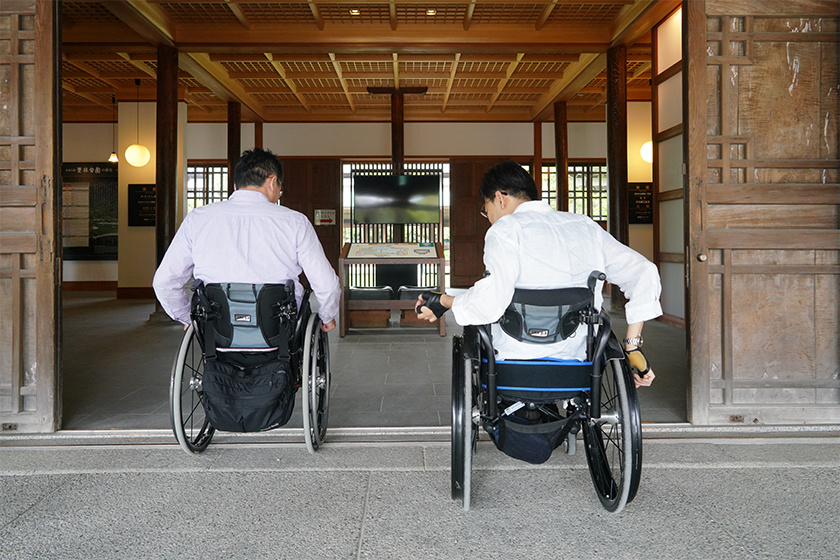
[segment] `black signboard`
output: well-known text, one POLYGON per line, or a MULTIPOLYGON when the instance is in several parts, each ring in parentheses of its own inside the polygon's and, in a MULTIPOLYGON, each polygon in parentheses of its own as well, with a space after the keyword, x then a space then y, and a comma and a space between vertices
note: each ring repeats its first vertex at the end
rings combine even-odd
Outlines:
POLYGON ((128 184, 128 226, 155 226, 156 222, 156 185, 152 184, 128 184))
POLYGON ((628 193, 629 199, 628 203, 629 219, 629 224, 653 224, 653 203, 652 196, 653 192, 651 183, 628 183, 628 193))
POLYGON ((62 255, 64 260, 116 260, 118 256, 118 167, 117 163, 101 162, 84 162, 82 163, 62 163, 62 255))

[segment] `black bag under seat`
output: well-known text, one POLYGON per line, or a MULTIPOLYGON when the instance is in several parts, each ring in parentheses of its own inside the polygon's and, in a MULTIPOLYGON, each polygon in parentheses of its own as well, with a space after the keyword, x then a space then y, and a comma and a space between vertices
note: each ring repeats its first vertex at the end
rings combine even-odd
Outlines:
POLYGON ((244 367, 227 362, 222 359, 206 360, 202 383, 204 409, 209 421, 216 429, 235 432, 252 432, 268 430, 285 425, 292 414, 296 389, 289 359, 276 359, 256 366, 244 367))
POLYGON ((542 423, 534 423, 520 417, 511 415, 500 418, 498 424, 489 432, 497 448, 510 457, 533 464, 541 464, 547 462, 553 451, 562 443, 569 431, 564 420, 542 423))

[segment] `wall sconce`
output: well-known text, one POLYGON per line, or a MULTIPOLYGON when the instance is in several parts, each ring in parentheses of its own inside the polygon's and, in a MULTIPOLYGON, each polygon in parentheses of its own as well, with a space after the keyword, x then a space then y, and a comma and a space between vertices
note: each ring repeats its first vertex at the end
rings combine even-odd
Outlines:
POLYGON ((643 144, 640 150, 640 155, 643 160, 648 163, 653 163, 653 145, 651 141, 648 141, 643 144))
POLYGON ((113 119, 112 134, 112 152, 107 160, 112 163, 118 163, 119 159, 116 150, 116 129, 117 125, 116 112, 116 106, 115 95, 112 95, 112 115, 113 119))
POLYGON ((125 152, 126 161, 131 165, 135 167, 143 167, 150 161, 150 153, 147 147, 139 143, 139 91, 140 79, 135 79, 135 83, 137 87, 137 99, 136 108, 137 124, 136 133, 137 142, 129 146, 125 152))

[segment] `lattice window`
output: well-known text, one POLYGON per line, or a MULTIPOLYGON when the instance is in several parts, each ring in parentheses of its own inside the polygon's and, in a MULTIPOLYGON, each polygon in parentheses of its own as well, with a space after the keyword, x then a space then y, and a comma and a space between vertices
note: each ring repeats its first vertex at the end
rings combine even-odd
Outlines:
POLYGON ((226 162, 211 162, 199 164, 188 163, 187 172, 187 185, 186 189, 187 201, 187 213, 197 207, 216 202, 226 200, 228 196, 228 167, 226 162))
MULTIPOLYGON (((608 194, 607 171, 606 165, 590 163, 569 163, 569 192, 568 207, 570 212, 587 215, 597 222, 606 222, 608 214, 608 194)), ((546 201, 552 208, 557 209, 557 191, 556 166, 542 166, 542 200, 546 201)))

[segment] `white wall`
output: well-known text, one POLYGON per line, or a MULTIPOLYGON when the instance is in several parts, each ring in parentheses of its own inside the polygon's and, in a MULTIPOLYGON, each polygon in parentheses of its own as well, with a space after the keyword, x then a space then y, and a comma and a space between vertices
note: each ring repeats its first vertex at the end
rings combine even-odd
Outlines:
MULTIPOLYGON (((606 123, 583 123, 573 122, 568 124, 569 148, 569 158, 574 159, 580 158, 584 159, 598 158, 606 160, 607 154, 607 130, 606 123)), ((544 160, 554 160, 556 156, 554 137, 554 122, 542 123, 542 156, 544 160)))
MULTIPOLYGON (((628 102, 627 109, 628 182, 652 182, 653 166, 641 158, 640 151, 642 145, 653 138, 651 132, 652 127, 651 114, 652 108, 650 102, 628 102)), ((653 224, 629 224, 629 243, 631 247, 652 261, 654 257, 653 250, 653 224)))
MULTIPOLYGON (((117 280, 121 288, 150 287, 155 266, 154 227, 127 227, 127 184, 155 182, 155 103, 140 103, 140 141, 150 149, 152 160, 142 168, 133 168, 124 161, 125 148, 136 141, 136 103, 119 103, 118 153, 120 157, 119 176, 119 264, 112 262, 106 271, 99 265, 91 269, 86 261, 64 262, 64 275, 66 280, 117 280)), ((533 123, 405 123, 405 156, 412 157, 497 156, 527 156, 533 153, 533 123)), ((359 157, 391 157, 391 126, 387 123, 268 123, 263 125, 263 146, 282 156, 359 157)), ((179 165, 178 208, 180 217, 183 211, 183 164, 186 159, 227 159, 227 127, 226 123, 187 123, 184 104, 179 104, 179 165)), ((64 129, 65 161, 95 161, 107 158, 111 151, 111 126, 100 124, 67 124, 64 129)), ((570 156, 580 158, 606 158, 606 127, 604 123, 570 123, 570 156)), ((254 139, 254 124, 242 124, 242 150, 252 148, 254 139)), ((543 158, 554 158, 554 140, 543 140, 543 158)), ((553 123, 543 123, 544 139, 553 139, 553 123)))

